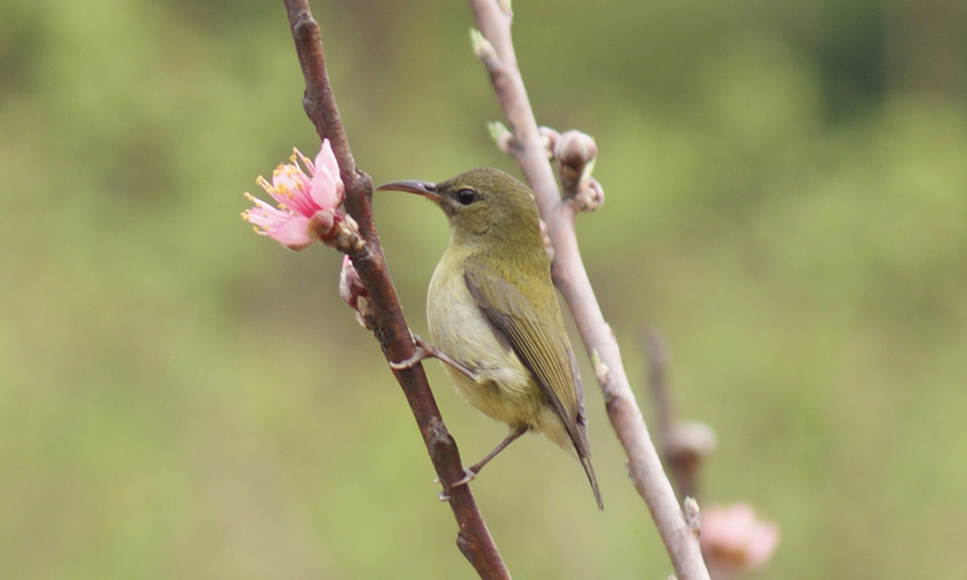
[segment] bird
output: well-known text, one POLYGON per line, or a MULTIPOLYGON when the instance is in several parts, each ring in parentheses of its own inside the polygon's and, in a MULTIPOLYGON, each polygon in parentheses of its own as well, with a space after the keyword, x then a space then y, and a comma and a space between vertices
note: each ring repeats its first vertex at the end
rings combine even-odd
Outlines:
POLYGON ((551 279, 551 264, 540 228, 540 217, 533 192, 523 183, 496 168, 476 168, 438 183, 412 180, 389 182, 375 189, 415 193, 433 201, 446 215, 450 228, 450 240, 432 276, 427 294, 427 320, 431 342, 456 390, 475 408, 509 427, 509 435, 478 463, 465 470, 466 476, 453 485, 467 484, 489 460, 526 432, 540 433, 577 458, 582 464, 599 509, 604 509, 591 459, 581 379, 551 279))

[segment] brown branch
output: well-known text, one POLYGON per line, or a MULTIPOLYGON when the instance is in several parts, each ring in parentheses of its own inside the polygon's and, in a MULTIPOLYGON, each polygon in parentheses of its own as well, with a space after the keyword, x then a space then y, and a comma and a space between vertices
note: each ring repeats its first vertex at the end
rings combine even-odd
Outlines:
MULTIPOLYGON (((388 362, 409 361, 417 351, 406 323, 386 264, 372 216, 372 184, 368 175, 357 168, 340 119, 327 74, 320 32, 305 0, 284 0, 295 45, 306 83, 303 105, 320 138, 329 139, 338 162, 346 193, 344 208, 357 222, 365 243, 359 249, 351 249, 348 253, 370 298, 376 335, 388 362)), ((418 363, 393 370, 413 413, 443 490, 441 497, 447 498, 459 528, 457 544, 482 579, 506 579, 510 578, 468 486, 451 487, 449 482, 456 482, 465 476, 456 442, 448 432, 431 391, 422 365, 418 363)))
POLYGON ((475 49, 490 73, 497 97, 513 134, 511 152, 536 194, 540 211, 555 251, 553 273, 554 281, 569 306, 586 348, 595 362, 596 372, 609 417, 628 458, 628 470, 636 488, 647 504, 679 578, 683 580, 709 579, 700 550, 696 531, 688 526, 650 437, 625 373, 616 341, 601 312, 581 259, 574 229, 574 216, 577 206, 570 200, 562 200, 518 68, 510 31, 512 17, 508 2, 500 3, 496 0, 470 0, 471 9, 485 40, 477 39, 475 49))

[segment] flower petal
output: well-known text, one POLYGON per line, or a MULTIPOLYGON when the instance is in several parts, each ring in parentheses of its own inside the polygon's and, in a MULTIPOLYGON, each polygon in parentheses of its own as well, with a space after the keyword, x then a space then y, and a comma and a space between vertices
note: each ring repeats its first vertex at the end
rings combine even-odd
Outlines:
POLYGON ((340 178, 339 167, 328 139, 325 139, 314 163, 314 170, 311 181, 310 194, 313 201, 323 210, 333 211, 342 203, 344 195, 344 185, 340 178))
POLYGON ((275 208, 264 202, 248 194, 246 194, 249 199, 256 206, 242 213, 244 219, 258 228, 265 234, 281 225, 290 219, 293 215, 291 212, 275 208))
POLYGON ((294 213, 286 209, 278 209, 246 193, 246 197, 255 205, 244 212, 241 217, 256 227, 257 234, 268 236, 293 250, 303 249, 312 243, 313 239, 308 232, 309 218, 294 213))
POLYGON ((268 236, 289 248, 295 250, 300 250, 306 248, 314 241, 310 236, 307 229, 309 219, 300 215, 291 214, 290 219, 286 220, 270 230, 266 232, 268 236))
POLYGON ((324 138, 320 151, 315 158, 314 167, 316 172, 324 169, 328 170, 329 174, 334 176, 338 180, 340 170, 329 140, 324 138))

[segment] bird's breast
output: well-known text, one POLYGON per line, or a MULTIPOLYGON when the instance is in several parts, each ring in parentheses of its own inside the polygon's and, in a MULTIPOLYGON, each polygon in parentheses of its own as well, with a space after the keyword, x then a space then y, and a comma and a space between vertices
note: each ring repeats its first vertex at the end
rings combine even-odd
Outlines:
POLYGON ((486 414, 509 425, 534 425, 541 411, 542 396, 530 373, 511 349, 500 342, 467 288, 461 266, 450 261, 445 253, 431 280, 427 298, 427 318, 432 344, 475 373, 477 381, 444 364, 444 368, 460 394, 472 405, 486 414))

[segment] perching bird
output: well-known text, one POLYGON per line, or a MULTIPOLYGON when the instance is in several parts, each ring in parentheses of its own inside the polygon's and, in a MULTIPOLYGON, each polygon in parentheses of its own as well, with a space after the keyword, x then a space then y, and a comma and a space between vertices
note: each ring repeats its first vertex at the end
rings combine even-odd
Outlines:
POLYGON ((537 431, 577 456, 585 470, 599 508, 604 509, 590 457, 582 389, 578 368, 565 328, 550 274, 550 263, 540 231, 538 210, 531 190, 521 182, 495 168, 474 169, 437 184, 420 181, 397 181, 380 186, 377 190, 395 190, 419 194, 435 202, 448 217, 452 238, 431 279, 427 300, 428 327, 434 347, 459 364, 443 366, 459 392, 474 407, 509 426, 511 434, 481 461, 467 470, 469 475, 458 483, 469 481, 489 460, 526 431, 537 431))

